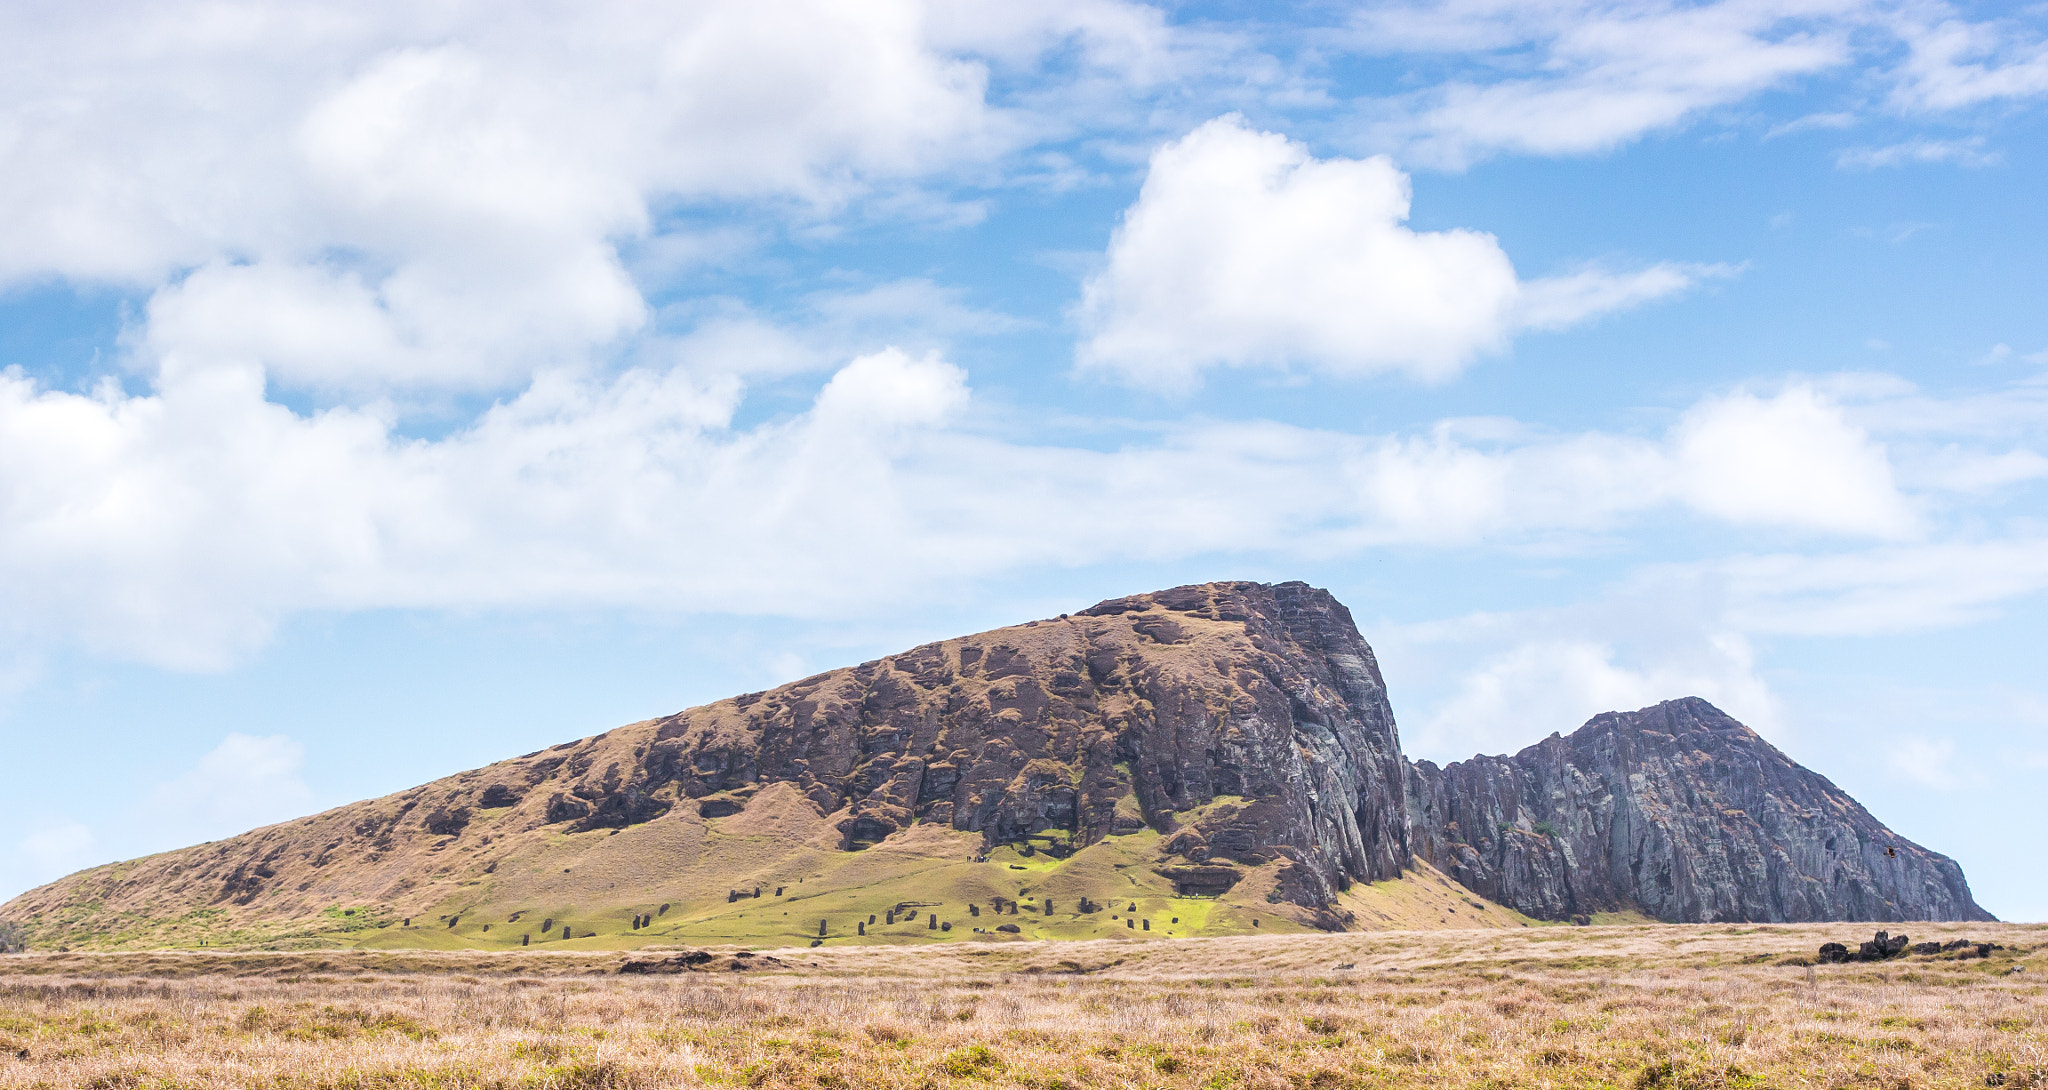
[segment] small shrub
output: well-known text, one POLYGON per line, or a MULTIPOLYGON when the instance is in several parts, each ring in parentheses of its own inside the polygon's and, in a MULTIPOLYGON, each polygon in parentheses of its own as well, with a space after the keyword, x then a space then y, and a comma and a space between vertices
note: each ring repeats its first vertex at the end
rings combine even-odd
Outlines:
POLYGON ((946 1074, 956 1077, 968 1077, 977 1076, 1000 1066, 1000 1059, 984 1045, 974 1044, 948 1053, 942 1058, 940 1066, 946 1074))

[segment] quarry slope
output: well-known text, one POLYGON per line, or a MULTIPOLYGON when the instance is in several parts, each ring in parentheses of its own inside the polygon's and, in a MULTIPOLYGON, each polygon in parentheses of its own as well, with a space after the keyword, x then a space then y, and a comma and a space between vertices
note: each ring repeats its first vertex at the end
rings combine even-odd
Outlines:
POLYGON ((1955 864, 1892 835, 1841 793, 1699 700, 1607 718, 1511 758, 1478 758, 1443 768, 1404 760, 1375 657, 1340 602, 1306 584, 1228 582, 1115 599, 1078 613, 946 641, 619 729, 238 837, 78 873, 0 906, 41 949, 207 946, 610 949, 676 941, 884 943, 1248 934, 1318 929, 1519 926, 1538 919, 1981 919, 1955 864))

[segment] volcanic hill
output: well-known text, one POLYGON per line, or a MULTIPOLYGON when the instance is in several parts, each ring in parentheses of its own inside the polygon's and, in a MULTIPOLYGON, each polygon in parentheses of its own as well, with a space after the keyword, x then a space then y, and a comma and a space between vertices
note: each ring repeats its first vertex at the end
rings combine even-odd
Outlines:
POLYGON ((1697 698, 1597 718, 1569 738, 1555 736, 1513 757, 1480 757, 1443 768, 1404 760, 1376 660, 1340 602, 1302 583, 1189 586, 1105 602, 1078 613, 943 642, 637 724, 241 836, 78 873, 0 906, 40 947, 277 946, 618 948, 665 942, 918 942, 1008 938, 1160 937, 1362 927, 1519 926, 1534 919, 1795 920, 1984 919, 1955 863, 1893 834, 1837 788, 1697 698))

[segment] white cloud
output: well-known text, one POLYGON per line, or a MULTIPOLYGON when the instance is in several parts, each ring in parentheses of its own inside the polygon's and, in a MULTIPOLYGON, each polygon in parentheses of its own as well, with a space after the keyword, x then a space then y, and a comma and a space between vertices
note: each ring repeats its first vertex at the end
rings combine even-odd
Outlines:
POLYGON ((1983 151, 1985 140, 1980 136, 1955 140, 1920 138, 1882 146, 1849 148, 1839 153, 1836 161, 1839 166, 1849 169, 1878 169, 1913 164, 1955 163, 1967 167, 1979 167, 1993 165, 2001 161, 1999 153, 1983 151))
POLYGON ((619 0, 580 7, 571 27, 551 8, 370 3, 324 12, 255 2, 225 6, 180 0, 110 19, 97 9, 6 10, 0 26, 0 285, 62 278, 149 290, 143 362, 175 366, 258 363, 288 387, 371 396, 386 388, 512 389, 543 366, 573 366, 643 326, 646 305, 618 250, 628 242, 652 275, 673 258, 658 211, 702 201, 765 202, 786 217, 816 220, 863 194, 874 208, 932 202, 913 191, 937 174, 987 165, 1044 134, 1054 123, 989 99, 992 74, 1034 73, 1055 53, 1060 79, 1118 83, 1166 78, 1178 69, 1173 37, 1154 10, 1106 0, 1072 0, 1017 12, 1003 5, 887 0, 857 5, 644 4, 619 0))
POLYGON ((1915 111, 1955 110, 1994 100, 2032 97, 2048 94, 2048 37, 2010 21, 1971 22, 1953 16, 1951 9, 1939 5, 1923 10, 1952 15, 1929 22, 1903 18, 1897 25, 1898 33, 1910 48, 1892 97, 1896 105, 1915 111))
POLYGON ((1110 242, 1105 269, 1087 281, 1079 315, 1086 334, 1077 354, 1081 366, 1141 385, 1186 389, 1209 366, 1305 366, 1341 376, 1397 370, 1428 381, 1450 377, 1477 355, 1499 350, 1519 328, 1556 328, 1684 289, 1699 272, 1669 265, 1621 276, 1590 270, 1525 285, 1492 235, 1468 230, 1416 231, 1406 226, 1411 196, 1408 178, 1386 158, 1320 160, 1279 134, 1256 132, 1234 116, 1215 119, 1154 153, 1143 189, 1110 242))
POLYGON ((1886 450, 1847 418, 1843 408, 1809 387, 1792 387, 1767 400, 1744 392, 1705 401, 1689 410, 1675 432, 1679 490, 1694 508, 1737 524, 1799 526, 1856 534, 1899 536, 1915 529, 1916 517, 1895 485, 1886 450))
POLYGON ((1699 570, 1729 587, 1734 618, 1746 631, 1807 636, 1871 635, 1933 630, 1981 621, 1997 615, 2003 605, 2048 589, 2048 540, 2025 532, 1993 540, 1937 542, 1854 552, 1802 555, 1789 553, 1732 557, 1701 564, 1699 570))
POLYGON ((1385 672, 1401 681, 1395 695, 1406 751, 1442 763, 1481 753, 1513 752, 1555 731, 1568 734, 1599 713, 1632 710, 1683 696, 1700 696, 1769 736, 1783 733, 1781 705, 1760 674, 1749 637, 1726 621, 1724 603, 1713 587, 1695 580, 1627 581, 1592 599, 1570 605, 1513 612, 1489 612, 1424 623, 1367 625, 1385 672))
POLYGON ((1699 4, 1590 2, 1519 3, 1512 0, 1450 0, 1439 3, 1369 5, 1353 17, 1347 44, 1366 52, 1430 51, 1469 54, 1480 68, 1423 91, 1373 104, 1372 140, 1400 148, 1412 159, 1456 168, 1501 151, 1549 155, 1596 153, 1691 121, 1707 111, 1848 63, 1853 57, 1850 32, 1859 5, 1848 0, 1771 3, 1726 0, 1699 4))
MULTIPOLYGON (((1804 533, 1883 537, 1911 526, 1903 500, 1887 490, 1883 451, 1808 386, 1703 400, 1662 435, 1545 434, 1508 421, 1451 421, 1421 435, 1363 435, 1261 422, 1184 424, 1119 449, 1094 450, 1003 438, 1002 420, 976 414, 962 371, 941 359, 886 350, 855 359, 829 380, 806 411, 741 428, 732 425, 744 392, 737 377, 645 369, 606 379, 549 371, 524 393, 441 439, 409 439, 381 412, 341 407, 303 416, 264 399, 261 371, 220 367, 170 375, 157 393, 131 397, 108 385, 89 396, 42 389, 18 374, 0 376, 0 567, 0 642, 32 652, 66 645, 185 668, 221 667, 263 642, 278 619, 306 609, 591 607, 836 616, 957 592, 966 582, 1028 567, 1250 553, 1324 558, 1382 545, 1499 546, 1597 534, 1664 511, 1804 533)), ((1843 588, 1814 586, 1839 608, 1843 588)))
POLYGON ((813 293, 796 301, 785 315, 770 315, 733 299, 710 299, 672 306, 663 316, 665 322, 686 328, 683 333, 646 340, 642 353, 707 375, 772 376, 828 369, 850 357, 894 347, 924 351, 944 351, 961 339, 1013 332, 1030 326, 1021 319, 968 305, 961 291, 919 277, 883 282, 861 289, 813 293))
MULTIPOLYGON (((1955 112, 1983 103, 2048 95, 2048 41, 2034 12, 2013 11, 1974 22, 1950 3, 1896 3, 1884 0, 1712 0, 1699 3, 1617 0, 1430 0, 1362 6, 1336 40, 1354 52, 1435 60, 1412 68, 1423 89, 1359 102, 1360 123, 1370 146, 1398 150, 1406 161, 1459 169, 1496 154, 1575 155, 1604 152, 1648 136, 1693 124, 1771 91, 1790 90, 1847 72, 1889 90, 1889 111, 1910 117, 1955 112)), ((1863 167, 1913 161, 1990 162, 1979 141, 1920 140, 1845 153, 1844 165, 1863 167)), ((1766 130, 1766 139, 1808 129, 1850 127, 1859 115, 1839 109, 1814 113, 1766 130)))
POLYGON ((309 813, 314 805, 313 794, 301 777, 305 747, 286 735, 257 737, 231 732, 189 770, 150 789, 139 803, 135 816, 149 831, 149 838, 166 843, 183 843, 220 838, 309 813))

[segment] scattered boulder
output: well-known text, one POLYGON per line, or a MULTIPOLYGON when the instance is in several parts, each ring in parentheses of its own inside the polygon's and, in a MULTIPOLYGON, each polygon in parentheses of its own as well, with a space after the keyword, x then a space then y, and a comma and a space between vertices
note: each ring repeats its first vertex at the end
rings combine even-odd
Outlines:
POLYGON ((743 971, 751 969, 775 968, 785 965, 780 959, 747 951, 734 952, 722 965, 717 955, 705 950, 690 950, 661 957, 626 959, 616 971, 621 974, 660 975, 713 971, 743 971))
MULTIPOLYGON (((1871 941, 1861 943, 1856 951, 1851 952, 1845 944, 1834 942, 1826 943, 1819 948, 1817 959, 1821 964, 1838 964, 1852 962, 1874 962, 1898 957, 1908 952, 1910 939, 1904 934, 1893 936, 1884 931, 1877 931, 1871 941)), ((1924 943, 1911 948, 1912 953, 1921 954, 1956 948, 1958 944, 1941 947, 1934 943, 1924 943)), ((1959 945, 1967 946, 1966 942, 1959 945)))
POLYGON ((1001 932, 1011 934, 1021 934, 1021 929, 1018 925, 1005 923, 997 926, 995 930, 1001 932))

